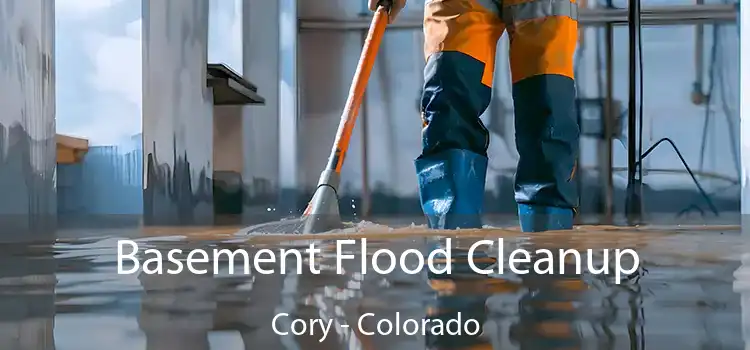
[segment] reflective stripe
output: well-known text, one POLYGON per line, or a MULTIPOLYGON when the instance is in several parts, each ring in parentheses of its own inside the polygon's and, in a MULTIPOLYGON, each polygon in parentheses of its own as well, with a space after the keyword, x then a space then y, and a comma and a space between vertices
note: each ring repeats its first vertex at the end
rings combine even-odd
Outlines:
POLYGON ((576 21, 578 20, 578 8, 577 3, 566 0, 535 0, 518 4, 503 7, 502 12, 503 20, 507 26, 511 27, 515 23, 522 21, 537 19, 553 16, 561 16, 568 17, 576 21))
MULTIPOLYGON (((474 0, 476 4, 480 5, 481 7, 490 12, 499 16, 501 12, 499 2, 501 0, 474 0)), ((426 6, 436 0, 424 0, 424 5, 426 6)))

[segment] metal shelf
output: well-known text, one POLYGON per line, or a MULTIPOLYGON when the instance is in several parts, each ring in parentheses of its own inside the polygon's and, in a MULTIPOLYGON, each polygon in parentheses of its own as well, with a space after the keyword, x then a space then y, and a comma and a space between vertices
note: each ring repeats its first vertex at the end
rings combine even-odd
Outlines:
POLYGON ((258 88, 252 83, 238 74, 226 65, 219 63, 209 63, 207 66, 207 85, 213 88, 214 105, 238 105, 257 104, 261 105, 265 104, 265 99, 257 93, 258 88))
MULTIPOLYGON (((641 22, 645 25, 677 25, 724 22, 736 22, 738 17, 738 9, 736 5, 730 4, 723 4, 719 5, 687 5, 642 7, 642 18, 641 22)), ((365 30, 371 25, 368 16, 360 19, 353 19, 345 20, 325 18, 299 18, 299 30, 365 30)), ((627 9, 590 9, 584 8, 579 10, 579 23, 584 26, 601 26, 609 24, 620 25, 627 24, 627 9)), ((399 19, 388 27, 389 30, 400 29, 419 29, 423 26, 422 18, 404 17, 399 19)))

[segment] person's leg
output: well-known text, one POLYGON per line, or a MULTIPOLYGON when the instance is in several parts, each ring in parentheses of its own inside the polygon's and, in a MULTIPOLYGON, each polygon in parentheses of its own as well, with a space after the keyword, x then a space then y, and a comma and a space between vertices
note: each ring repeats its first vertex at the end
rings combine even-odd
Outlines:
POLYGON ((434 0, 426 2, 424 24, 426 66, 424 72, 425 81, 421 101, 423 120, 422 153, 415 161, 421 205, 430 227, 437 229, 473 228, 480 227, 487 165, 487 149, 489 142, 489 133, 479 118, 489 105, 497 42, 504 31, 499 12, 499 8, 493 0, 434 0))
POLYGON ((521 228, 525 232, 566 229, 572 228, 574 213, 578 205, 578 195, 573 179, 577 165, 579 133, 575 109, 574 55, 578 39, 577 6, 574 0, 503 0, 502 16, 511 39, 510 54, 515 112, 516 146, 520 156, 515 179, 515 199, 517 203, 521 228))

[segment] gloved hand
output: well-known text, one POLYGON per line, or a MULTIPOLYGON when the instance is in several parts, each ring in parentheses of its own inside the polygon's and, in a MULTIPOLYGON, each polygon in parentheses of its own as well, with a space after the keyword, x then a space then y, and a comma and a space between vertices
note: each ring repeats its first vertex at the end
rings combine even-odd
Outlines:
POLYGON ((369 0, 369 8, 371 11, 375 11, 381 3, 386 3, 391 2, 391 7, 389 13, 389 23, 392 23, 395 19, 400 11, 405 7, 406 0, 369 0))

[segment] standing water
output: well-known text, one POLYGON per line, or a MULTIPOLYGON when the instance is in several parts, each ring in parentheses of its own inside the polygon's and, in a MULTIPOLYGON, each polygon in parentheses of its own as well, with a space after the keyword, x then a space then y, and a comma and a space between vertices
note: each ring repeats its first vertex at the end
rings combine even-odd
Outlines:
POLYGON ((512 230, 488 229, 446 233, 430 232, 419 226, 399 229, 363 224, 347 231, 313 236, 238 236, 225 229, 181 231, 156 229, 109 232, 103 237, 81 238, 79 233, 60 232, 57 242, 46 245, 9 245, 0 247, 0 349, 5 350, 191 350, 290 349, 298 350, 375 349, 743 349, 741 292, 744 282, 739 271, 741 250, 739 229, 722 227, 674 230, 584 227, 568 233, 551 232, 528 235, 512 230), (451 265, 451 275, 441 274, 419 264, 417 251, 428 255, 437 250, 451 251, 451 260, 434 254, 435 270, 451 265), (552 252, 552 275, 533 268, 542 257, 541 250, 552 252), (389 273, 377 273, 389 267, 390 258, 381 249, 406 258, 389 273), (475 245, 475 268, 491 271, 487 276, 476 273, 468 264, 467 249, 475 245), (639 258, 622 255, 619 264, 627 273, 616 274, 617 250, 631 249, 639 258), (510 268, 511 253, 515 248, 530 252, 528 259, 515 257, 517 273, 510 268), (192 273, 185 264, 193 250, 210 252, 206 260, 193 253, 192 273), (231 265, 227 254, 216 260, 212 254, 222 249, 235 254, 231 265), (579 260, 573 255, 560 260, 561 249, 581 252, 579 260), (609 273, 591 273, 588 268, 602 269, 609 260, 609 273), (311 245, 318 250, 311 260, 307 250, 311 245), (125 257, 118 266, 118 243, 125 257), (175 260, 184 264, 178 273, 175 260), (476 245, 481 239, 494 243, 476 245), (139 253, 129 255, 136 244, 139 253), (300 252, 301 261, 292 252, 300 252))

